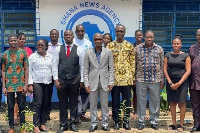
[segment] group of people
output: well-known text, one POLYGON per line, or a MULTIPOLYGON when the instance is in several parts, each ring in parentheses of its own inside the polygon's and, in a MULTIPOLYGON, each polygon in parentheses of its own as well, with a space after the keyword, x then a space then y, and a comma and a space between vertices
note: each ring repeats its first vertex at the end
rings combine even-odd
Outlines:
POLYGON ((170 106, 173 124, 167 127, 171 130, 184 131, 184 121, 186 110, 186 103, 189 86, 190 90, 190 94, 193 110, 194 126, 190 131, 200 131, 200 90, 199 86, 200 80, 199 70, 200 48, 200 29, 196 33, 197 43, 191 46, 189 53, 181 52, 182 40, 182 35, 175 35, 172 41, 173 51, 164 54, 162 47, 154 42, 154 32, 149 30, 144 33, 140 30, 135 31, 136 42, 133 45, 124 39, 126 29, 124 25, 117 25, 115 29, 116 40, 112 41, 111 35, 107 33, 103 35, 99 33, 94 34, 93 38, 94 48, 90 41, 84 38, 85 30, 83 24, 76 25, 75 38, 72 30, 66 30, 64 33, 64 44, 58 43, 59 33, 55 28, 50 31, 50 42, 44 39, 39 39, 36 44, 36 50, 33 54, 29 48, 24 47, 26 37, 23 33, 18 36, 12 35, 8 36, 9 49, 2 54, 2 83, 3 93, 7 96, 9 124, 10 128, 8 133, 14 133, 14 109, 17 105, 19 109, 20 125, 22 126, 25 122, 25 117, 24 112, 27 92, 33 95, 34 102, 33 107, 33 115, 34 133, 45 132, 49 132, 45 125, 50 116, 53 87, 55 84, 59 101, 60 121, 60 127, 57 133, 61 133, 69 129, 74 132, 78 132, 77 123, 81 121, 81 118, 88 118, 86 114, 87 107, 90 102, 90 113, 91 125, 88 132, 93 132, 98 129, 97 112, 98 98, 100 95, 101 111, 101 122, 102 130, 106 131, 110 130, 108 123, 109 117, 108 99, 110 91, 112 96, 112 116, 114 123, 114 130, 119 130, 121 126, 126 130, 131 130, 129 123, 131 100, 131 89, 133 89, 133 118, 138 118, 138 131, 145 128, 147 93, 149 93, 149 111, 151 128, 158 130, 159 126, 158 120, 160 111, 160 91, 165 85, 164 75, 166 79, 167 98, 170 106), (123 125, 119 116, 121 99, 126 107, 126 112, 123 117, 123 125), (177 103, 180 109, 180 124, 176 124, 176 107, 177 103), (70 117, 68 117, 68 107, 70 111, 70 117))

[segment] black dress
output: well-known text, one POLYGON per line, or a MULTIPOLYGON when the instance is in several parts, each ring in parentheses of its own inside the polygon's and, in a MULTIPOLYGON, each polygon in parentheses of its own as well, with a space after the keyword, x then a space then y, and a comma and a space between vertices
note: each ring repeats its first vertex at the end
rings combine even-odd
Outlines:
MULTIPOLYGON (((174 84, 180 81, 185 72, 185 64, 186 58, 190 55, 186 53, 178 54, 172 54, 171 52, 167 52, 165 56, 168 60, 168 74, 170 78, 174 84)), ((177 90, 172 90, 170 87, 169 83, 167 81, 166 84, 167 94, 167 98, 168 102, 185 103, 186 103, 188 91, 189 84, 188 79, 184 81, 177 90)))

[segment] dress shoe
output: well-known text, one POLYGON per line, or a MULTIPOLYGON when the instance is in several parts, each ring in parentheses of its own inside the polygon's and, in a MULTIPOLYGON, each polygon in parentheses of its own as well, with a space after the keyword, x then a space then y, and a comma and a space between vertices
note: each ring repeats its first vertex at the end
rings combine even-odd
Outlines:
POLYGON ((200 131, 200 127, 194 127, 189 131, 191 132, 195 132, 200 131))
POLYGON ((69 129, 66 127, 61 126, 59 130, 58 129, 57 133, 61 133, 69 129))
POLYGON ((152 124, 151 127, 152 129, 157 130, 159 129, 159 125, 157 124, 152 124))
POLYGON ((102 126, 102 130, 106 131, 110 131, 109 127, 107 126, 102 126))
POLYGON ((93 131, 97 130, 98 127, 96 126, 91 126, 89 130, 89 132, 95 132, 93 131))
POLYGON ((49 132, 48 128, 47 130, 45 126, 46 125, 40 125, 39 130, 43 132, 49 132))
POLYGON ((123 128, 126 130, 131 130, 131 126, 130 128, 129 123, 123 123, 123 128))
POLYGON ((74 132, 79 132, 77 125, 73 124, 71 125, 70 126, 70 130, 74 132))
POLYGON ((145 126, 142 124, 138 124, 138 128, 137 126, 138 130, 143 130, 145 126))
POLYGON ((119 130, 120 128, 119 123, 115 123, 114 128, 114 130, 119 130))
POLYGON ((14 129, 11 129, 7 132, 10 133, 15 133, 14 129))
POLYGON ((40 131, 45 132, 49 132, 49 130, 48 129, 44 129, 40 128, 40 131))

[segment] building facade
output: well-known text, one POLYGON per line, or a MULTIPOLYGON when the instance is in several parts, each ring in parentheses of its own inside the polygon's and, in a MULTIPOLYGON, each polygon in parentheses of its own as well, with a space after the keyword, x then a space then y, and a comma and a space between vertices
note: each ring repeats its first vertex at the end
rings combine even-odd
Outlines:
MULTIPOLYGON (((183 37, 183 43, 182 50, 187 52, 191 44, 196 43, 195 34, 200 25, 200 0, 108 0, 57 0, 0 0, 0 48, 1 52, 5 51, 8 47, 8 38, 9 34, 15 34, 19 32, 25 33, 27 37, 27 46, 35 50, 35 44, 38 39, 43 38, 49 40, 49 31, 52 29, 58 29, 60 33, 60 37, 59 41, 63 43, 63 32, 67 29, 71 29, 75 32, 75 25, 82 23, 85 27, 86 33, 85 37, 92 41, 93 34, 97 32, 103 33, 110 33, 115 40, 115 25, 122 24, 126 26, 126 33, 125 38, 133 44, 135 40, 134 35, 135 30, 140 29, 144 31, 149 30, 153 30, 155 33, 155 42, 163 47, 165 52, 171 51, 171 42, 175 34, 181 34, 183 37)), ((54 93, 53 101, 56 102, 58 97, 54 93)))

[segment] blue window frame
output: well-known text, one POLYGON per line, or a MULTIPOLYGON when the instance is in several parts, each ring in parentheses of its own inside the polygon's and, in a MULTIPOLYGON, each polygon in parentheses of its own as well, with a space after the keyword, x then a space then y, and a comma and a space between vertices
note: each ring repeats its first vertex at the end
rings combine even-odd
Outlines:
POLYGON ((0 0, 0 48, 1 52, 3 52, 9 47, 8 44, 8 36, 11 34, 15 34, 21 32, 23 32, 26 36, 26 45, 34 50, 35 49, 36 35, 36 23, 35 25, 36 19, 36 1, 34 0, 0 0))
POLYGON ((200 25, 200 1, 198 0, 143 0, 143 28, 144 32, 147 30, 153 30, 155 34, 155 42, 163 47, 164 51, 167 52, 172 50, 171 46, 171 42, 175 34, 181 34, 183 37, 183 43, 182 50, 187 52, 189 47, 196 42, 195 34, 200 25))

